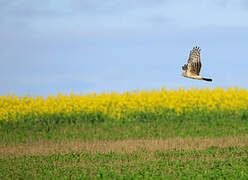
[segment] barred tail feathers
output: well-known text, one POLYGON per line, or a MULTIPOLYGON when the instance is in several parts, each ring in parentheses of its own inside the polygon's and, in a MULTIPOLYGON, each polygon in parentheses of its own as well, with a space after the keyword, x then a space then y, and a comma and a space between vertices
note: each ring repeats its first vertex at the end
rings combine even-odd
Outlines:
POLYGON ((212 79, 208 78, 203 78, 201 79, 207 81, 212 82, 212 79))

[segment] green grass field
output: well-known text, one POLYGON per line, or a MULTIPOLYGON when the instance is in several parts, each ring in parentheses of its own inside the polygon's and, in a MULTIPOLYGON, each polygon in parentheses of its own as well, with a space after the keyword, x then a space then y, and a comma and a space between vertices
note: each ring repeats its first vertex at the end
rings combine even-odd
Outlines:
POLYGON ((0 179, 85 179, 164 179, 248 179, 248 117, 223 117, 221 118, 198 119, 196 118, 182 120, 182 118, 174 119, 166 119, 160 118, 152 120, 148 117, 141 121, 125 121, 117 122, 113 121, 93 122, 73 122, 59 121, 55 123, 48 122, 44 123, 39 122, 1 123, 0 134, 0 179))
POLYGON ((133 179, 155 178, 162 179, 166 178, 171 179, 179 178, 186 179, 248 179, 248 147, 232 147, 220 148, 214 146, 203 150, 171 150, 165 151, 161 150, 151 151, 144 149, 139 149, 133 152, 120 152, 96 153, 84 152, 86 151, 63 153, 26 155, 18 157, 6 157, 0 160, 1 164, 0 175, 1 179, 9 178, 14 179, 20 178, 23 179, 31 179, 36 178, 45 179, 49 179, 53 177, 64 179, 79 178, 95 179, 99 178, 106 179, 133 179))

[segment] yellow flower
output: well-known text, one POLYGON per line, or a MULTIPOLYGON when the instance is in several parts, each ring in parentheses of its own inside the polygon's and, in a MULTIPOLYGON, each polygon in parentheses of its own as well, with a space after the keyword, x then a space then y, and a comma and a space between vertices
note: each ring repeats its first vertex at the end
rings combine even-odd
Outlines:
POLYGON ((60 114, 58 113, 69 114, 75 112, 97 113, 100 112, 114 118, 121 118, 127 115, 138 111, 162 114, 165 109, 172 109, 179 115, 183 112, 188 113, 205 110, 212 111, 222 111, 229 110, 238 113, 242 110, 248 110, 248 91, 245 89, 240 89, 236 87, 225 90, 222 88, 215 88, 211 90, 207 87, 206 89, 197 89, 192 87, 188 90, 179 87, 177 90, 167 90, 164 86, 160 91, 152 89, 151 91, 139 90, 132 92, 125 92, 121 94, 113 92, 114 93, 104 93, 97 95, 95 92, 84 95, 82 92, 79 96, 72 91, 70 95, 58 93, 57 96, 48 95, 45 99, 41 96, 36 96, 32 97, 27 95, 18 97, 13 94, 9 94, 5 96, 0 96, 0 121, 7 121, 15 119, 18 117, 23 117, 26 115, 31 113, 35 116, 41 116, 45 114, 60 114))

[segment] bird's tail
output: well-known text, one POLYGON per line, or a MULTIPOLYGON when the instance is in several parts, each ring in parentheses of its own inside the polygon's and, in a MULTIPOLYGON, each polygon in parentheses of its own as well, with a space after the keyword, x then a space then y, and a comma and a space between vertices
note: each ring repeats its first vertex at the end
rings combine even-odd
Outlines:
POLYGON ((202 80, 208 81, 212 82, 212 79, 208 78, 202 78, 202 80))

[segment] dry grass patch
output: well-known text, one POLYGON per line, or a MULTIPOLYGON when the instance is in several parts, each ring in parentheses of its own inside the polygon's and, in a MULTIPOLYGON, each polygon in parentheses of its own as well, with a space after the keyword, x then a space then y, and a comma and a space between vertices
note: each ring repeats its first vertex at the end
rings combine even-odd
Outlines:
POLYGON ((137 151, 146 151, 153 152, 157 151, 180 150, 202 150, 214 146, 222 148, 232 146, 236 146, 243 147, 248 145, 248 135, 243 136, 217 137, 190 137, 180 138, 182 137, 163 139, 134 139, 111 141, 102 140, 82 141, 77 140, 71 141, 67 141, 56 143, 46 140, 40 140, 35 143, 30 143, 19 145, 13 146, 0 146, 0 156, 12 155, 19 156, 25 155, 48 154, 58 153, 79 152, 83 151, 90 153, 108 153, 112 152, 121 153, 131 153, 137 151))

